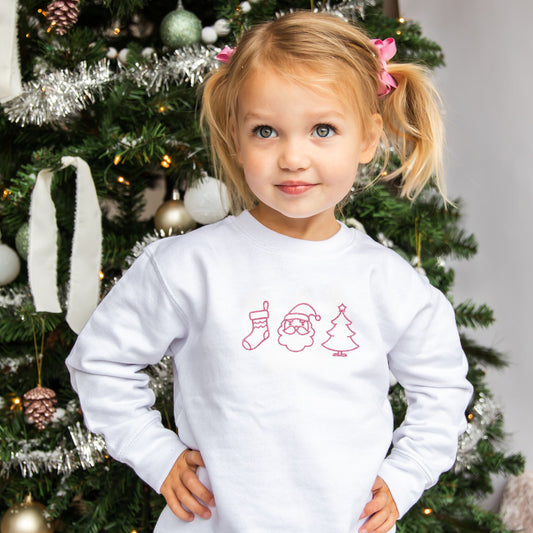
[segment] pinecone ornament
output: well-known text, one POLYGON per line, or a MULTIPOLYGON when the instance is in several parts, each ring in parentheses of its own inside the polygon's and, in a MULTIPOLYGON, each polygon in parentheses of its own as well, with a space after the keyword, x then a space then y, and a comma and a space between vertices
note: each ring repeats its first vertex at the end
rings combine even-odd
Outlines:
POLYGON ((39 430, 42 430, 49 422, 56 410, 55 405, 57 401, 55 392, 51 389, 40 386, 37 386, 24 394, 23 401, 26 417, 30 423, 34 423, 39 430))
POLYGON ((79 7, 78 9, 79 0, 55 0, 48 5, 47 8, 48 18, 53 28, 59 35, 63 35, 77 22, 79 13, 79 7))

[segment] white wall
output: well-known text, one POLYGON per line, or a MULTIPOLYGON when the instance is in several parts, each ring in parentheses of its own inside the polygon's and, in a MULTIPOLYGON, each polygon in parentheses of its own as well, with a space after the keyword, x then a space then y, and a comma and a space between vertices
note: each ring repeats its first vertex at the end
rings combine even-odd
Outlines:
MULTIPOLYGON (((525 0, 400 0, 401 15, 420 23, 425 36, 439 43, 445 54, 446 66, 437 71, 434 78, 445 100, 448 150, 447 167, 448 188, 451 197, 461 197, 464 201, 464 228, 476 234, 480 250, 475 259, 454 264, 456 279, 454 294, 457 301, 469 298, 477 302, 485 302, 494 309, 497 323, 488 330, 476 336, 478 340, 507 354, 511 365, 503 371, 488 371, 488 383, 504 413, 507 438, 506 449, 524 453, 529 471, 533 468, 533 428, 531 410, 533 403, 533 352, 531 348, 533 289, 531 263, 533 259, 533 211, 531 207, 533 196, 533 41, 530 36, 533 2, 525 0)), ((496 495, 486 505, 495 506, 504 481, 496 479, 496 495)))

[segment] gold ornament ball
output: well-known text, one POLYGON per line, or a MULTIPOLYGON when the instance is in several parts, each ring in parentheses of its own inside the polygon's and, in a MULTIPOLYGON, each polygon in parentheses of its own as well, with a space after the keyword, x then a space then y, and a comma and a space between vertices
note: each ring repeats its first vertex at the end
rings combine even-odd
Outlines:
POLYGON ((191 230, 195 227, 196 223, 189 214, 186 209, 183 201, 177 198, 177 194, 173 192, 173 198, 163 203, 157 210, 154 217, 154 224, 157 231, 162 237, 167 236, 181 234, 191 230))
POLYGON ((33 501, 31 495, 28 495, 23 501, 14 505, 7 510, 2 519, 0 526, 0 533, 53 533, 55 528, 52 523, 47 521, 44 513, 45 507, 43 504, 33 501))

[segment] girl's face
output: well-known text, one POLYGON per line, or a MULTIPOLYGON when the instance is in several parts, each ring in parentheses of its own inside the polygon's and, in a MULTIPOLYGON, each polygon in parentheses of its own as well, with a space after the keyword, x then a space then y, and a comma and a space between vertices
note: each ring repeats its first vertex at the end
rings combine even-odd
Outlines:
POLYGON ((369 162, 373 157, 381 131, 381 117, 375 114, 367 137, 363 138, 360 122, 348 102, 344 102, 331 88, 318 91, 281 77, 268 67, 250 75, 239 91, 237 121, 234 133, 238 159, 242 166, 246 182, 259 201, 252 213, 260 222, 274 230, 291 236, 313 240, 321 240, 332 236, 338 229, 334 213, 335 207, 349 192, 355 180, 358 164, 369 162))

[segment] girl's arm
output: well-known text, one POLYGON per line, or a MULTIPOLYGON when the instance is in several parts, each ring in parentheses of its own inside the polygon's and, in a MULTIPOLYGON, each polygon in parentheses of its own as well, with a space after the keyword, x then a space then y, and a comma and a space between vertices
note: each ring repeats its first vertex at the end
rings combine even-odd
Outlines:
POLYGON ((436 483, 441 473, 451 468, 455 459, 459 437, 466 427, 465 411, 472 394, 472 386, 466 379, 467 361, 460 344, 453 308, 443 294, 422 280, 425 286, 421 288, 426 294, 425 300, 401 337, 389 354, 389 363, 391 371, 405 389, 408 405, 406 416, 402 424, 393 434, 393 449, 384 462, 378 474, 386 483, 392 493, 401 518, 420 497, 423 491, 436 483))
POLYGON ((175 432, 162 426, 160 413, 152 409, 156 397, 148 385, 149 379, 141 370, 149 365, 157 363, 168 351, 172 342, 185 336, 187 320, 177 303, 173 299, 160 275, 148 248, 104 299, 84 328, 66 362, 73 387, 78 393, 86 424, 91 431, 104 435, 109 454, 119 461, 130 465, 141 478, 158 492, 179 455, 187 448, 175 432))

